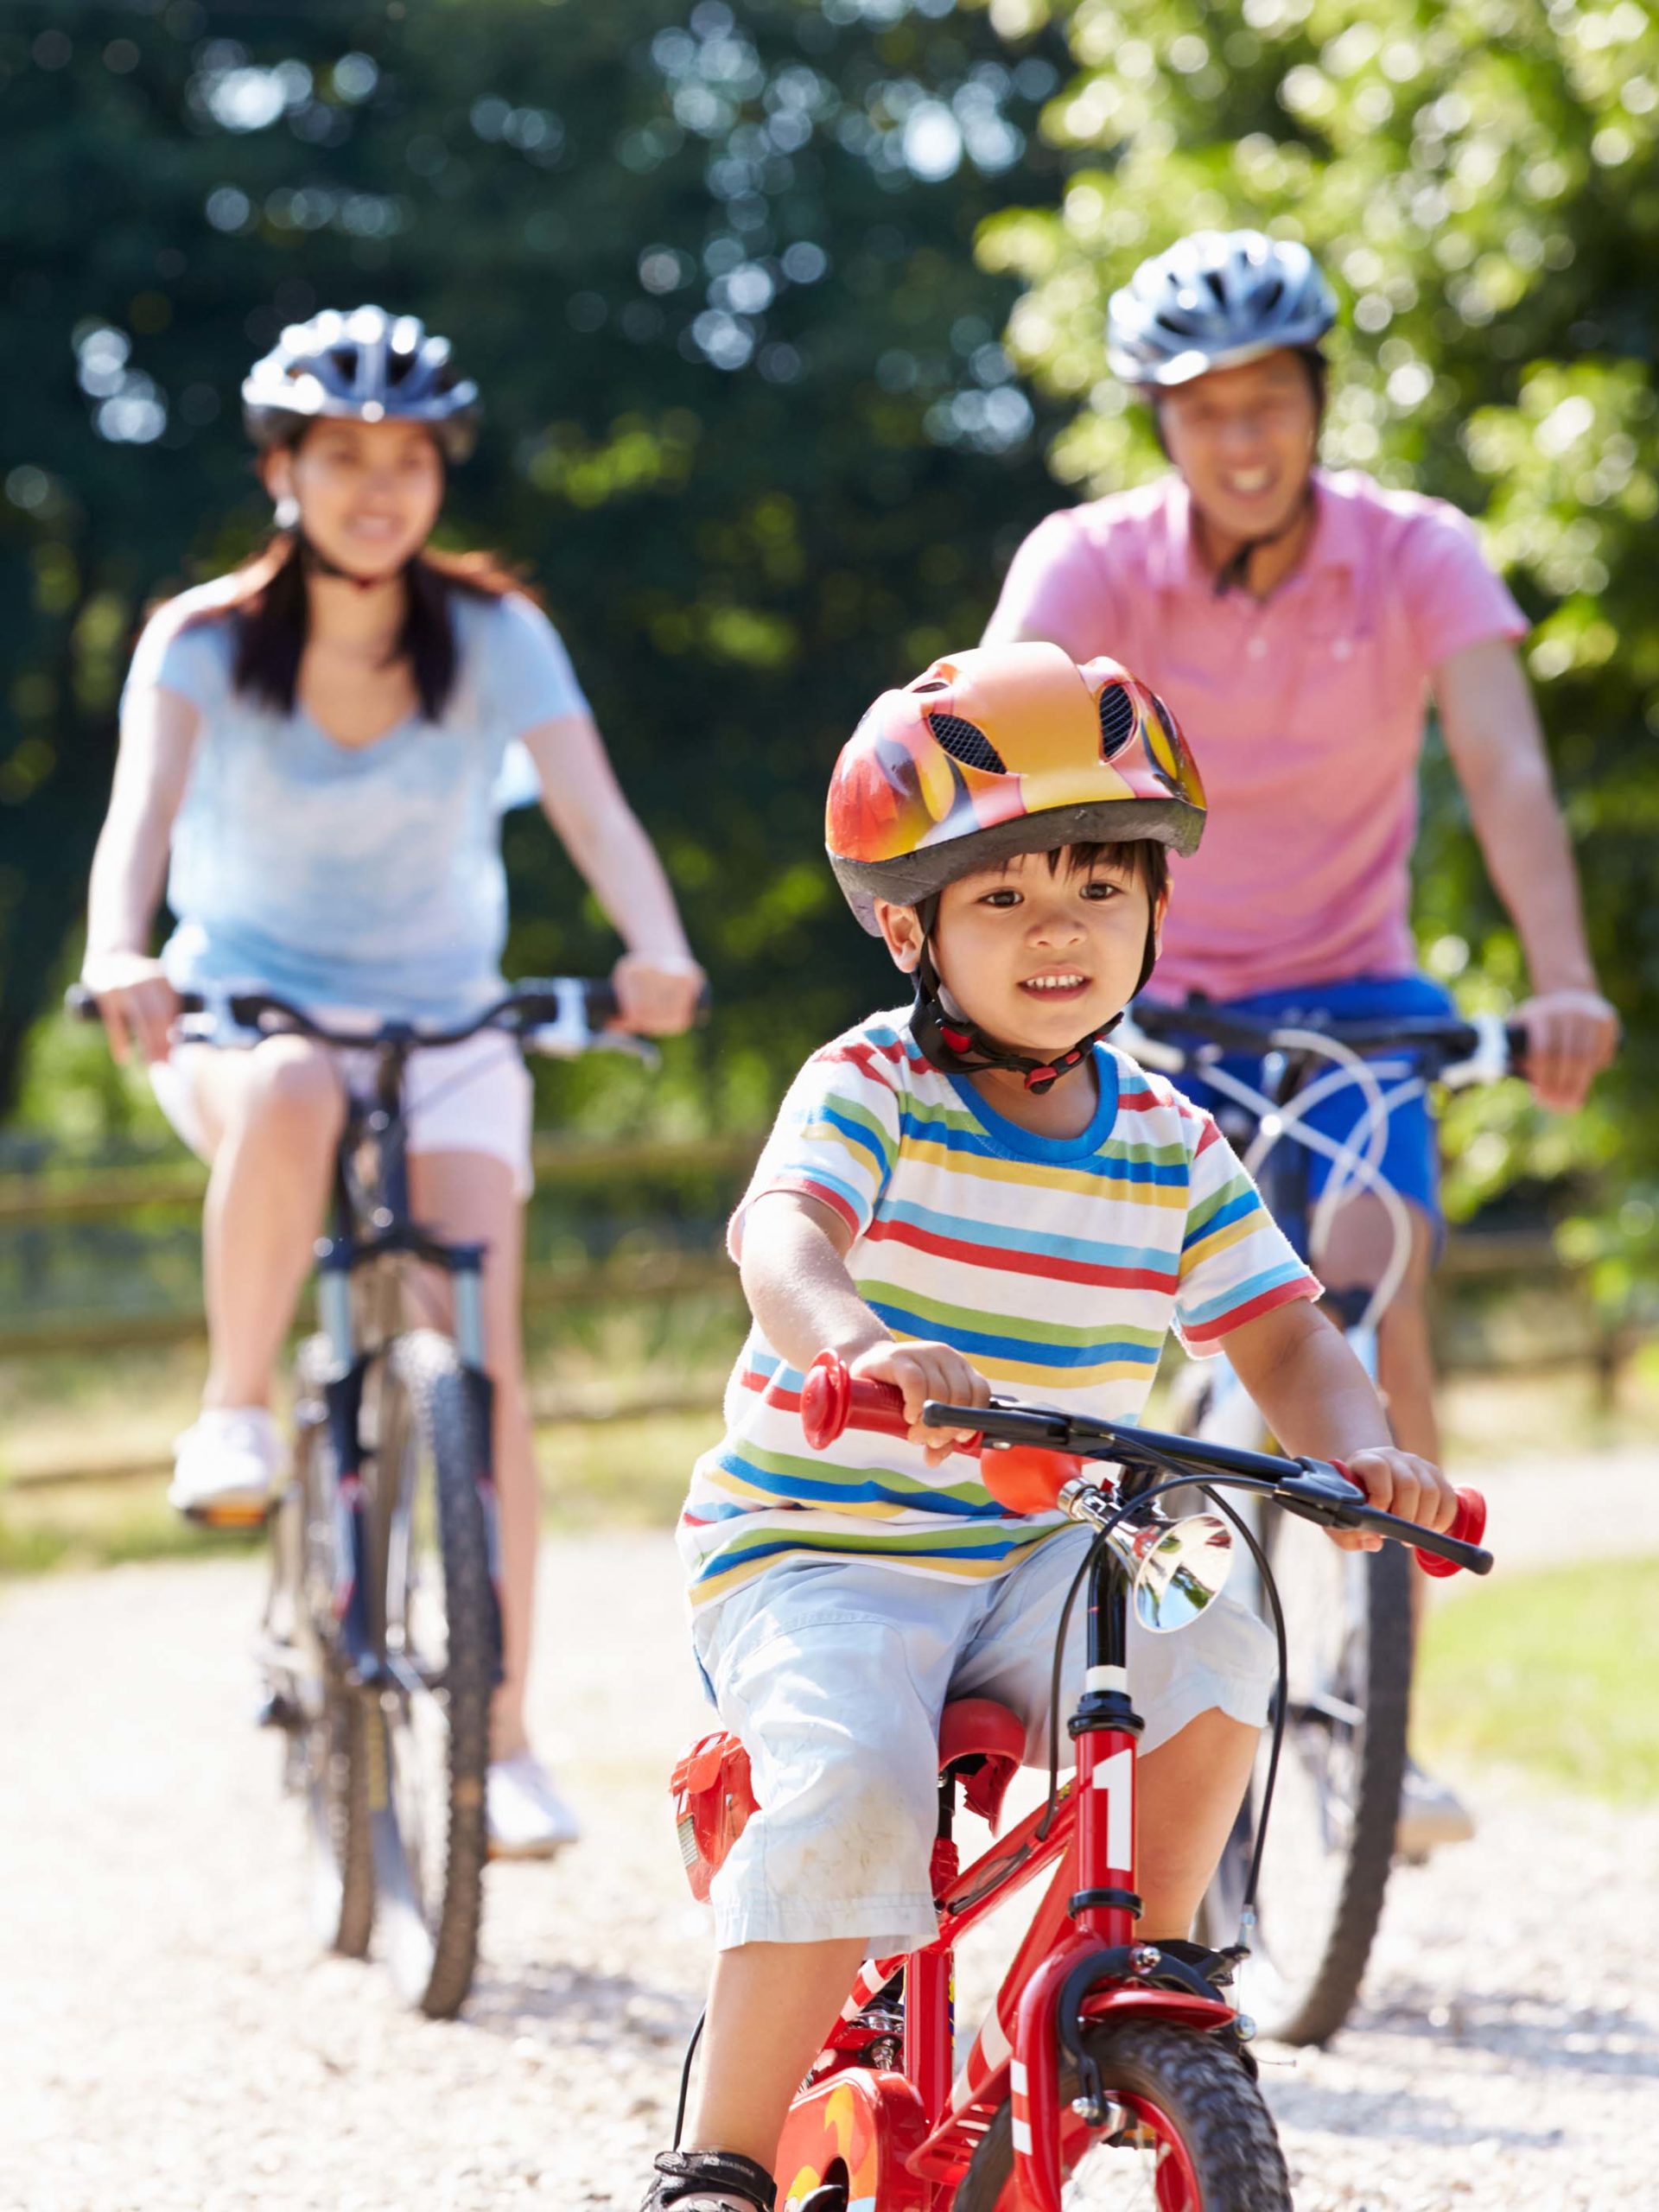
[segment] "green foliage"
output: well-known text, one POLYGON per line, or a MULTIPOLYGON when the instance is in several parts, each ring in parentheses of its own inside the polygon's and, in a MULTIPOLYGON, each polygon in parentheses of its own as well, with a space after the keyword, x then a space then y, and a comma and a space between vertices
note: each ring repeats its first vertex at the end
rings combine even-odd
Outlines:
MULTIPOLYGON (((452 337, 488 402, 481 452, 454 481, 447 537, 498 545, 540 582, 610 740, 625 783, 667 854, 721 1011, 656 1095, 683 1113, 764 1113, 791 1064, 893 987, 817 858, 828 767, 870 696, 939 650, 977 637, 1007 552, 1052 499, 1033 414, 995 339, 1014 287, 975 264, 975 226, 1054 163, 1030 134, 1058 74, 1035 42, 1012 52, 982 16, 948 14, 935 0, 720 0, 487 1, 381 9, 45 3, 0 17, 0 228, 7 238, 7 468, 0 511, 0 688, 10 720, 0 752, 0 1099, 15 1100, 19 1041, 60 982, 108 786, 124 657, 145 601, 227 565, 257 542, 268 518, 236 421, 239 378, 285 321, 368 296, 413 309, 452 337)), ((543 825, 522 816, 509 824, 516 973, 602 970, 615 950, 543 825)), ((560 1086, 571 1112, 601 1113, 616 1071, 581 1070, 560 1086)), ((651 1109, 623 1083, 624 1116, 651 1109)))
POLYGON ((1469 1758, 1514 1767, 1549 1785, 1629 1802, 1650 1802, 1659 1796, 1659 1721, 1648 1688, 1659 1660, 1659 1632, 1651 1600, 1655 1561, 1639 1559, 1552 1568, 1474 1587, 1432 1609, 1426 1626, 1414 1710, 1421 1715, 1426 1755, 1455 1762, 1469 1758))
MULTIPOLYGON (((1659 615, 1648 564, 1659 475, 1649 276, 1659 245, 1659 20, 1633 0, 1586 8, 1563 0, 993 0, 992 18, 1012 32, 1063 27, 1076 70, 1044 115, 1044 133, 1067 164, 1059 207, 1008 209, 982 226, 981 260, 1025 284, 1006 342, 1041 391, 1071 411, 1051 455, 1058 477, 1090 493, 1114 489, 1161 467, 1147 417, 1104 372, 1101 333, 1108 298, 1141 258, 1194 227, 1253 223, 1314 247, 1343 297, 1325 456, 1482 512, 1487 543, 1538 624, 1527 649, 1584 878, 1593 952, 1630 1034, 1592 1116, 1569 1131, 1501 1096, 1462 1103, 1452 1127, 1461 1154, 1452 1194, 1469 1205, 1518 1175, 1616 1164, 1651 1177, 1659 1166, 1659 1123, 1648 1109, 1659 1074, 1659 905, 1651 895, 1659 801, 1659 615)), ((1431 963, 1471 998, 1525 987, 1518 950, 1484 874, 1444 759, 1430 757, 1419 873, 1419 925, 1431 963)))

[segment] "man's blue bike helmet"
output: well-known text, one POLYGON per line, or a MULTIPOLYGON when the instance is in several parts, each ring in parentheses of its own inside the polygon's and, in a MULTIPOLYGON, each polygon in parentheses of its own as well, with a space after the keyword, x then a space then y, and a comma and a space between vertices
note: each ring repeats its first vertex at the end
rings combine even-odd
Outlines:
POLYGON ((1113 373, 1131 385, 1167 389, 1216 370, 1243 365, 1278 349, 1312 350, 1337 320, 1337 303, 1332 290, 1305 245, 1244 230, 1196 232, 1142 263, 1109 302, 1108 364, 1113 373))

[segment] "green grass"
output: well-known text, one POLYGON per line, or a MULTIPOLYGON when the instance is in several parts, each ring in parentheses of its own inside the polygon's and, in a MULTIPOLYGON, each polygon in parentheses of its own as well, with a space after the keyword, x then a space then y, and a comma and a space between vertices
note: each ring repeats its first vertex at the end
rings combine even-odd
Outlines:
MULTIPOLYGON (((167 1476, 161 1471, 105 1480, 84 1479, 0 1489, 0 1576, 105 1567, 137 1560, 232 1555, 259 1548, 263 1540, 256 1535, 200 1530, 183 1522, 166 1503, 167 1476)), ((546 1424, 537 1433, 545 1521, 555 1531, 620 1526, 672 1529, 696 1456, 719 1438, 720 1415, 711 1413, 643 1416, 609 1422, 546 1424)))
POLYGON ((1659 1801, 1659 1560, 1637 1558, 1519 1574, 1461 1592, 1433 1609, 1426 1629, 1414 1707, 1425 1758, 1507 1766, 1544 1785, 1628 1802, 1659 1801))

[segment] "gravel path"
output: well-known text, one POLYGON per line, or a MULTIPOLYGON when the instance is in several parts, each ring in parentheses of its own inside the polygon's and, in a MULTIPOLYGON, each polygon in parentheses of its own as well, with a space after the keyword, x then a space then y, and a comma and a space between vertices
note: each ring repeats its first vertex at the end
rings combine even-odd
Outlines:
MULTIPOLYGON (((633 2208, 671 2119, 679 2055, 705 1965, 703 1917, 682 1885, 663 1793, 667 1764, 702 1718, 682 1644, 674 1560, 663 1540, 620 1536, 563 1544, 548 1556, 540 1730, 588 1812, 589 1839, 560 1866, 492 1871, 486 1969, 465 2021, 431 2025, 403 2013, 377 1969, 315 1956, 301 1897, 298 1815, 277 1798, 274 1744, 249 1727, 252 1675, 245 1657, 260 1579, 247 1563, 129 1569, 14 1587, 0 1608, 0 2209, 23 2212, 494 2212, 494 2208, 633 2208)), ((1511 2212, 1659 2206, 1659 1815, 1488 1793, 1479 1842, 1397 1878, 1364 2013, 1327 2054, 1262 2053, 1303 2212, 1511 2212)), ((1523 1523, 1553 1516, 1550 1487, 1509 1514, 1521 1550, 1523 1523)))

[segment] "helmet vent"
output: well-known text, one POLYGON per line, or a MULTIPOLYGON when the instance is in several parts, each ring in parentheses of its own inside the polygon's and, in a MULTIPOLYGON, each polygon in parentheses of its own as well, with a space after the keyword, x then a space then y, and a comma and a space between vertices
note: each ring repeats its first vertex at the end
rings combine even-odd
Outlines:
POLYGON ((1109 760, 1128 741, 1135 729, 1137 717, 1134 703, 1123 684, 1114 682, 1107 684, 1100 693, 1098 702, 1102 758, 1109 760))
POLYGON ((945 713, 934 712, 926 715, 930 730, 943 749, 957 760, 982 772, 998 774, 1007 773, 1003 760, 983 732, 969 719, 945 713))

